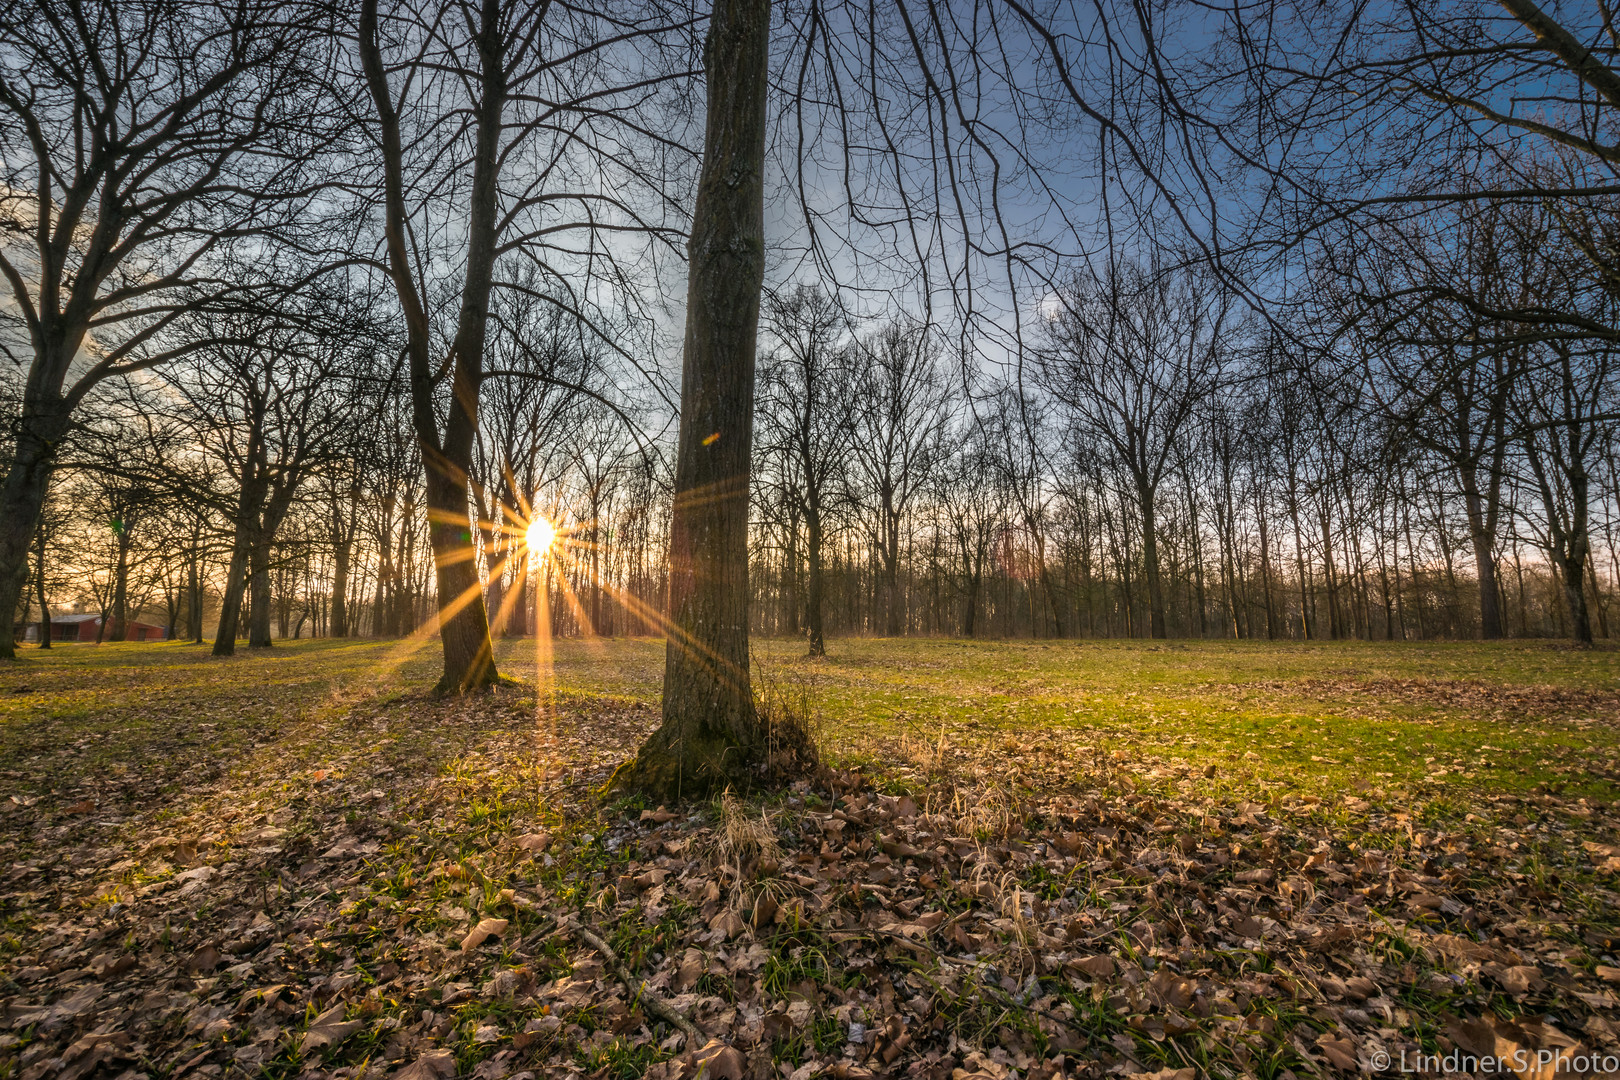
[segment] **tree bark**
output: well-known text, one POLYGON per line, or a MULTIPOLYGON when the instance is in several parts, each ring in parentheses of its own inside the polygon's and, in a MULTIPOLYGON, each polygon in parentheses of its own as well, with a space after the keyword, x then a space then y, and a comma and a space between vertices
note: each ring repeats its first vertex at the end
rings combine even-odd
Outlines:
POLYGON ((271 627, 272 598, 269 565, 271 552, 269 537, 261 534, 252 545, 249 552, 249 587, 250 602, 248 644, 250 648, 268 648, 272 646, 271 627))
POLYGON ((226 585, 221 600, 220 614, 212 651, 212 656, 221 657, 234 655, 240 620, 243 595, 247 584, 248 544, 245 536, 240 536, 233 547, 231 560, 227 572, 226 585))
POLYGON ((812 657, 826 656, 823 613, 824 599, 823 535, 819 511, 813 504, 807 514, 807 626, 809 642, 808 655, 812 657))
POLYGON ((1464 505, 1475 559, 1481 618, 1481 638, 1488 641, 1504 637, 1500 603, 1500 594, 1494 557, 1494 529, 1488 527, 1483 495, 1480 490, 1475 469, 1465 465, 1459 471, 1462 483, 1464 505))
POLYGON ((354 522, 357 517, 355 509, 359 496, 358 488, 351 488, 347 505, 348 516, 346 518, 344 504, 335 502, 332 507, 331 536, 333 544, 334 572, 328 630, 328 636, 341 638, 349 636, 350 624, 348 589, 354 550, 354 522))
POLYGON ((1143 528, 1143 547, 1144 571, 1148 593, 1151 638, 1158 639, 1167 639, 1167 622, 1157 548, 1155 502, 1154 491, 1144 486, 1139 486, 1138 492, 1143 528))
POLYGON ((51 617, 47 602, 45 579, 46 552, 47 548, 46 531, 43 525, 37 530, 36 581, 37 600, 40 608, 40 621, 39 626, 40 648, 47 649, 52 648, 51 635, 51 617))
POLYGON ((629 771, 628 783, 663 797, 688 797, 749 780, 765 746, 749 681, 747 528, 756 345, 763 274, 763 164, 770 0, 716 0, 705 46, 708 110, 704 150, 689 250, 690 264, 677 463, 670 540, 669 627, 661 727, 644 743, 629 771))
POLYGON ((114 642, 127 641, 129 555, 131 543, 127 519, 114 523, 117 553, 111 615, 111 624, 108 640, 114 642))
POLYGON ((15 648, 12 621, 26 586, 30 549, 55 466, 57 449, 66 430, 68 408, 25 402, 19 425, 16 449, 0 498, 0 611, 4 617, 4 626, 0 630, 0 658, 15 658, 15 648))
POLYGON ((194 543, 188 559, 187 574, 188 600, 188 636, 194 644, 203 644, 203 585, 200 563, 194 543))

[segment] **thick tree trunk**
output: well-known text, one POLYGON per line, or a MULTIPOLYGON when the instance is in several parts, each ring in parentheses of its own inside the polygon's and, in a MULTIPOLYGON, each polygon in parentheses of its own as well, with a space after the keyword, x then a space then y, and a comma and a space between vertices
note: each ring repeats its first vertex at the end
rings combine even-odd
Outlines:
POLYGON ((901 600, 898 582, 898 553, 894 551, 884 551, 884 583, 886 614, 886 635, 892 637, 899 637, 902 632, 902 621, 901 600))
POLYGON ((470 532, 465 471, 458 476, 442 467, 429 470, 427 489, 430 543, 435 560, 438 614, 444 661, 443 674, 437 686, 438 693, 464 693, 492 685, 498 680, 481 583, 478 576, 470 532))
POLYGON ((1036 537, 1037 545, 1038 575, 1044 596, 1053 619, 1054 636, 1059 639, 1065 638, 1067 630, 1059 595, 1053 581, 1046 558, 1044 533, 1037 533, 1036 537))
POLYGON ((221 600, 220 615, 212 651, 212 656, 221 657, 234 655, 243 597, 247 581, 248 559, 248 538, 239 535, 233 547, 231 560, 227 571, 226 584, 221 600))
POLYGON ((256 543, 250 548, 249 567, 249 583, 250 605, 248 643, 250 648, 268 648, 272 646, 271 627, 272 598, 269 566, 270 556, 268 539, 256 543))
POLYGON ((1469 525, 1471 543, 1475 558, 1481 618, 1481 637, 1487 641, 1504 637, 1499 586, 1493 552, 1495 538, 1487 524, 1483 495, 1479 489, 1475 470, 1470 467, 1460 469, 1466 515, 1469 525))
POLYGON ((352 554, 352 541, 344 538, 334 545, 334 571, 328 631, 329 636, 340 638, 347 637, 349 632, 348 587, 352 554))
POLYGON ((1566 555, 1559 560, 1563 590, 1571 627, 1571 638, 1578 645, 1592 645, 1594 640, 1585 588, 1585 556, 1584 551, 1579 554, 1566 555))
POLYGON ((55 465, 56 449, 66 429, 66 409, 60 409, 61 415, 26 404, 20 420, 15 453, 0 495, 0 615, 4 621, 0 628, 0 658, 14 658, 16 647, 12 630, 14 617, 26 587, 30 551, 55 465))
POLYGON ((466 693, 498 682, 468 511, 470 469, 477 426, 483 359, 499 227, 498 185, 504 112, 508 93, 505 49, 497 6, 488 0, 482 5, 477 35, 480 66, 466 229, 467 258, 453 351, 447 416, 441 441, 435 396, 436 381, 429 355, 430 323, 412 271, 405 196, 403 136, 378 43, 377 0, 365 0, 359 13, 358 42, 367 82, 379 119, 384 180, 387 269, 404 309, 411 388, 412 418, 426 473, 429 544, 435 561, 436 599, 444 666, 437 693, 466 693))
POLYGON ((661 727, 644 743, 628 774, 629 783, 662 797, 685 798, 750 779, 765 747, 749 681, 747 529, 756 343, 763 272, 763 164, 770 0, 715 0, 705 50, 708 102, 705 148, 693 220, 680 419, 670 545, 669 629, 661 727))

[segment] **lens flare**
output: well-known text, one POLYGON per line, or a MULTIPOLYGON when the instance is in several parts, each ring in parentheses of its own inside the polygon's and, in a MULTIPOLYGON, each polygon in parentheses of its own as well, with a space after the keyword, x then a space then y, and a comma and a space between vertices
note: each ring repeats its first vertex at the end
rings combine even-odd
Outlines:
POLYGON ((526 531, 526 539, 528 547, 534 551, 543 553, 550 548, 555 539, 556 534, 555 527, 543 517, 536 516, 529 524, 526 531))

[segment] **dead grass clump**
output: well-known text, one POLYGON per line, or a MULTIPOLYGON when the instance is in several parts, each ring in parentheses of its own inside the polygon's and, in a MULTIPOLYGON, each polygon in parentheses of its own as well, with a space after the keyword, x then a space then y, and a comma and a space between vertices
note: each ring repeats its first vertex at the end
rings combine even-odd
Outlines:
POLYGON ((717 831, 718 853, 722 859, 736 867, 740 878, 743 865, 761 860, 779 861, 781 853, 774 827, 763 809, 757 817, 753 816, 731 791, 722 793, 720 805, 720 823, 717 831))
POLYGON ((728 789, 721 797, 715 847, 723 877, 730 880, 725 906, 737 917, 761 925, 771 919, 794 891, 790 883, 776 876, 782 860, 782 851, 771 816, 762 808, 756 816, 728 789))
POLYGON ((998 786, 968 790, 959 788, 940 793, 930 792, 923 819, 932 830, 954 836, 991 841, 1005 840, 1023 832, 1017 808, 1010 794, 998 786))
POLYGON ((779 786, 816 776, 822 767, 818 736, 822 726, 810 676, 777 669, 757 662, 753 665, 756 714, 765 731, 764 781, 770 785, 779 786))
POLYGON ((929 776, 943 775, 946 758, 950 748, 943 720, 937 738, 915 735, 908 731, 901 734, 899 748, 901 758, 929 776))

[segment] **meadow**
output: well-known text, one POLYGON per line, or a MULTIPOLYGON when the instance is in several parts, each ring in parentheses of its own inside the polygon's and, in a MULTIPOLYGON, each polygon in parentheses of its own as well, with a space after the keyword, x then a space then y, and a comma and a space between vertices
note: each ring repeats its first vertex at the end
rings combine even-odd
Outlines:
POLYGON ((102 1075, 443 1076, 582 1075, 1053 1075, 1195 1073, 1232 1076, 1375 1071, 1393 1055, 1516 1046, 1568 1056, 1618 1051, 1616 1010, 1620 652, 1535 643, 1078 642, 840 639, 815 661, 795 642, 760 642, 754 663, 762 694, 809 716, 827 768, 790 790, 659 809, 606 785, 657 719, 661 640, 503 641, 499 663, 515 683, 478 699, 432 699, 435 643, 308 640, 220 661, 181 643, 63 646, 0 668, 0 847, 12 868, 0 882, 0 977, 10 1034, 0 1035, 0 1076, 102 1075), (646 1002, 656 998, 694 1026, 683 1034, 646 1002))

